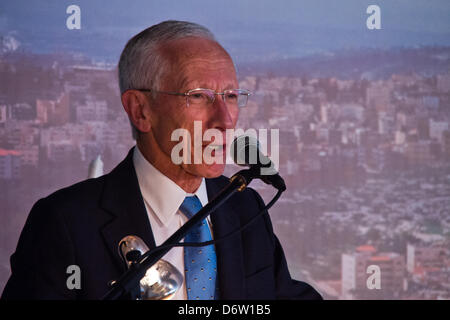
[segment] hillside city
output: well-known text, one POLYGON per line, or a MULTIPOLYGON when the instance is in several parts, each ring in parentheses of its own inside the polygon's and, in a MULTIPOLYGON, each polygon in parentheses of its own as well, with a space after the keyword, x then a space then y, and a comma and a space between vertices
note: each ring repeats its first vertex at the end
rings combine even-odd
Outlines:
MULTIPOLYGON (((240 86, 252 92, 248 105, 242 109, 237 128, 279 129, 280 171, 289 189, 270 211, 275 230, 283 245, 293 277, 311 283, 328 299, 450 299, 450 73, 448 68, 437 74, 425 75, 409 71, 395 73, 384 79, 326 77, 286 76, 246 72, 239 80, 240 86), (369 289, 367 285, 368 267, 373 265, 380 267, 381 289, 369 289)), ((23 54, 12 57, 0 55, 0 199, 7 222, 0 233, 0 289, 9 275, 9 260, 32 203, 58 189, 87 178, 89 165, 96 159, 102 159, 105 174, 124 158, 134 143, 129 122, 121 106, 115 68, 92 64, 82 57, 68 58, 64 56, 23 54)), ((266 201, 272 196, 273 190, 259 183, 254 185, 266 201)), ((228 167, 226 172, 231 175, 236 168, 228 167)))

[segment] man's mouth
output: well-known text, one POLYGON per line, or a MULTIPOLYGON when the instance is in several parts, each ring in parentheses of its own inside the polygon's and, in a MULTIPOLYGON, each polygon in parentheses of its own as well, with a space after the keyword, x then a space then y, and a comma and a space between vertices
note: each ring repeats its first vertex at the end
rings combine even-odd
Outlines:
POLYGON ((226 150, 226 145, 224 144, 221 145, 217 144, 208 144, 210 145, 203 146, 204 150, 208 150, 206 151, 213 157, 221 155, 225 154, 224 153, 225 148, 226 150))

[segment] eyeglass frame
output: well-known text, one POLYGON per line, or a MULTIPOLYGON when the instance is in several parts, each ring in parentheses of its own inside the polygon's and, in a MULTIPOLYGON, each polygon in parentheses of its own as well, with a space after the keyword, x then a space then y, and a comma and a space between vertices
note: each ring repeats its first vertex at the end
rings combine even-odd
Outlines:
POLYGON ((184 93, 168 91, 162 91, 150 89, 134 89, 136 90, 146 92, 153 92, 166 94, 180 96, 185 96, 186 98, 186 106, 189 107, 188 98, 190 94, 191 93, 197 90, 206 90, 210 91, 214 93, 214 98, 211 102, 211 104, 213 104, 215 100, 215 96, 218 95, 222 95, 222 98, 225 103, 225 92, 230 91, 239 91, 240 95, 242 93, 246 95, 247 95, 247 100, 245 105, 241 106, 237 105, 239 108, 243 108, 247 105, 248 97, 252 94, 249 90, 243 89, 227 89, 222 92, 215 92, 214 90, 206 88, 196 88, 194 89, 188 90, 188 91, 184 93))

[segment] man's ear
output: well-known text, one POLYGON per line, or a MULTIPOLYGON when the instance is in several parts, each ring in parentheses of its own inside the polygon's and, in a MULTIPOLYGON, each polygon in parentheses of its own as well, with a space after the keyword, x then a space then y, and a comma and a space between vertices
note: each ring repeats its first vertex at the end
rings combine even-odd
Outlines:
POLYGON ((127 90, 122 94, 121 98, 122 104, 130 120, 138 131, 145 133, 150 131, 151 127, 151 120, 150 103, 149 101, 143 92, 136 90, 127 90))

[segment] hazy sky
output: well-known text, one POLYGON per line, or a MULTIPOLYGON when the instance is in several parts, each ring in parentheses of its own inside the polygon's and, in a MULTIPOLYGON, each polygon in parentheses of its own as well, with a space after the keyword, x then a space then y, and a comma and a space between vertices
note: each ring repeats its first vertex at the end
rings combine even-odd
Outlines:
POLYGON ((7 20, 7 25, 15 25, 20 24, 26 27, 31 26, 38 27, 44 24, 57 25, 58 21, 65 20, 65 8, 73 3, 81 6, 86 26, 101 27, 121 27, 132 26, 139 27, 170 18, 179 19, 186 19, 208 24, 211 28, 215 27, 220 28, 221 21, 230 22, 235 21, 253 23, 263 22, 286 23, 323 27, 338 28, 354 28, 359 22, 365 21, 366 15, 365 10, 369 4, 379 5, 382 11, 383 19, 383 25, 388 28, 416 31, 435 32, 450 31, 450 1, 446 0, 294 0, 232 0, 222 1, 200 0, 178 1, 172 0, 110 0, 106 1, 92 0, 73 1, 53 0, 2 0, 0 4, 0 15, 7 20))
POLYGON ((169 0, 110 0, 106 1, 92 0, 73 1, 55 0, 0 0, 0 33, 16 32, 16 37, 24 43, 30 43, 33 49, 47 51, 57 48, 65 48, 107 55, 118 51, 133 34, 155 23, 169 19, 189 20, 205 25, 213 31, 224 46, 239 56, 258 53, 268 56, 292 56, 342 48, 359 47, 434 45, 450 45, 450 0, 266 0, 232 0, 222 1, 200 0, 181 1, 169 0), (68 31, 65 24, 67 18, 66 9, 71 4, 80 5, 82 29, 77 31, 68 31), (377 4, 381 9, 381 20, 382 30, 368 30, 366 26, 367 8, 370 4, 377 4))

